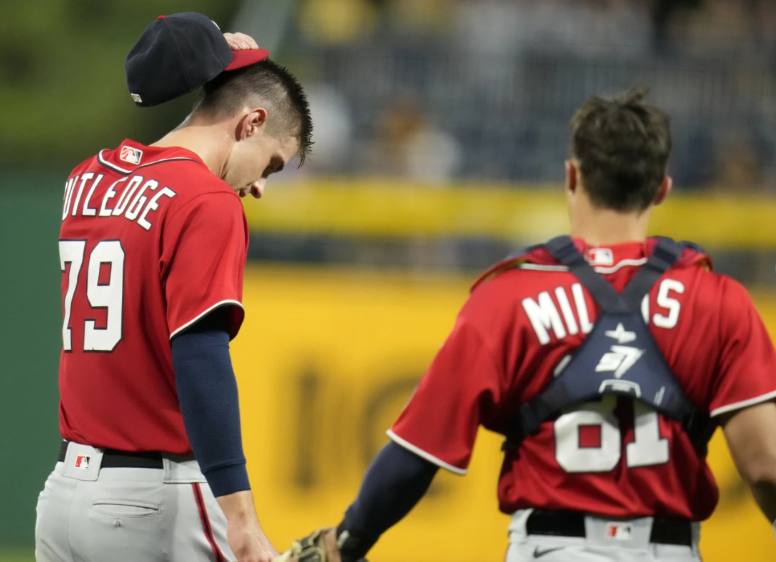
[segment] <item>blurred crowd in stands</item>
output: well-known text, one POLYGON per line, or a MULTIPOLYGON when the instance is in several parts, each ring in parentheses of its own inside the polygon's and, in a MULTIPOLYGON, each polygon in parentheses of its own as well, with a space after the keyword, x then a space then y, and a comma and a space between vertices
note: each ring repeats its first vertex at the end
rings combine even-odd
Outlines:
POLYGON ((558 182, 562 177, 562 161, 568 154, 568 122, 576 106, 592 94, 613 94, 639 85, 651 88, 650 99, 672 115, 675 147, 671 170, 680 189, 719 189, 776 194, 776 0, 301 0, 295 22, 283 41, 284 59, 300 70, 309 88, 316 127, 315 155, 306 173, 328 174, 361 173, 443 182, 448 180, 558 182))

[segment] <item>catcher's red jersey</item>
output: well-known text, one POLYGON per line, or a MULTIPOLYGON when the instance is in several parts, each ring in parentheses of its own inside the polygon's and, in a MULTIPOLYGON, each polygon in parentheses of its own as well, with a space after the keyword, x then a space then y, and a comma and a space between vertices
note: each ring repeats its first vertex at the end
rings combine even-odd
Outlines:
MULTIPOLYGON (((541 248, 484 275, 457 319, 454 329, 390 433, 392 440, 441 466, 459 474, 466 472, 479 424, 502 434, 515 409, 541 392, 590 330, 600 309, 578 280, 541 248)), ((507 513, 526 508, 582 511, 617 517, 659 516, 702 520, 710 516, 718 500, 718 490, 706 462, 698 456, 679 423, 662 417, 643 404, 611 396, 563 413, 505 456, 498 489, 500 509, 507 513)), ((713 416, 776 398, 776 351, 745 289, 735 281, 711 272, 707 256, 686 249, 678 264, 658 280, 641 310, 657 343, 690 400, 713 416)), ((576 239, 578 247, 617 290, 621 291, 650 253, 655 240, 592 249, 576 239)), ((623 366, 629 358, 615 353, 605 359, 623 366)))
POLYGON ((224 182, 212 174, 196 154, 181 148, 155 148, 125 140, 117 150, 104 150, 75 169, 66 183, 59 243, 63 302, 63 348, 60 365, 60 433, 65 439, 89 445, 129 451, 160 451, 183 455, 191 452, 178 403, 169 339, 219 305, 232 307, 232 336, 236 335, 243 318, 241 298, 248 239, 247 224, 239 196, 224 182))

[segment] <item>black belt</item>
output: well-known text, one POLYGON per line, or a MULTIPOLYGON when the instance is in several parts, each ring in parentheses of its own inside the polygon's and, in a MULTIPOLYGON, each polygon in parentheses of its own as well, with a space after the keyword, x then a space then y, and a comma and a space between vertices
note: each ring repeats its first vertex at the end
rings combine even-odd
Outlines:
MULTIPOLYGON (((162 453, 158 452, 128 452, 111 449, 104 449, 101 465, 101 468, 136 468, 163 469, 163 460, 162 453)), ((64 462, 69 443, 68 441, 63 441, 60 448, 58 456, 58 462, 64 462)))
MULTIPOLYGON (((586 534, 584 514, 579 512, 534 510, 528 518, 526 525, 526 532, 530 535, 541 535, 585 538, 586 534)), ((692 536, 691 524, 688 520, 670 519, 655 517, 653 521, 650 542, 660 544, 686 546, 691 547, 693 543, 692 536)), ((627 524, 627 520, 622 522, 627 524)))

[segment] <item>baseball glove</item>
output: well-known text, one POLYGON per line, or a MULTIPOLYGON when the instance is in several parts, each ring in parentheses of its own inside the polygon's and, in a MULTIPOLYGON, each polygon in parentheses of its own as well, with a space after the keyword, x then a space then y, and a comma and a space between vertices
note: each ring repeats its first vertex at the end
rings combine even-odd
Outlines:
POLYGON ((293 541, 293 547, 280 555, 274 558, 273 562, 341 562, 341 558, 336 541, 336 532, 334 528, 320 528, 299 541, 293 541))

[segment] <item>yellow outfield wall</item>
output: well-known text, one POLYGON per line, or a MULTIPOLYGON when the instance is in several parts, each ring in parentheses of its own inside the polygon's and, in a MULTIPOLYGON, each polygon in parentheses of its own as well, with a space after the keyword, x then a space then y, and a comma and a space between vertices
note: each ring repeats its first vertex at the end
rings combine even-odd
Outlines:
MULTIPOLYGON (((490 184, 432 185, 406 181, 361 178, 273 183, 259 205, 250 200, 245 206, 252 232, 267 231, 395 238, 426 237, 481 237, 508 241, 541 242, 568 230, 568 219, 563 187, 531 184, 490 184)), ((651 232, 718 248, 776 248, 776 198, 707 193, 695 195, 678 191, 655 210, 651 223, 651 232)))
MULTIPOLYGON (((467 295, 470 278, 297 267, 269 267, 250 265, 247 270, 245 289, 246 322, 231 347, 240 387, 246 453, 259 513, 267 532, 279 549, 316 526, 338 524, 345 508, 355 496, 367 464, 387 440, 385 433, 404 405, 416 383, 451 328, 457 312, 467 295)), ((500 437, 482 430, 468 476, 460 477, 441 471, 428 495, 404 521, 385 534, 370 556, 371 562, 479 562, 504 560, 508 518, 497 511, 496 482, 500 466, 500 437)), ((768 523, 757 510, 731 462, 725 444, 718 431, 711 445, 710 460, 723 493, 718 512, 703 528, 702 549, 706 562, 727 562, 731 560, 764 561, 776 559, 776 543, 768 523)), ((756 301, 771 331, 776 337, 776 297, 756 294, 756 301)))

